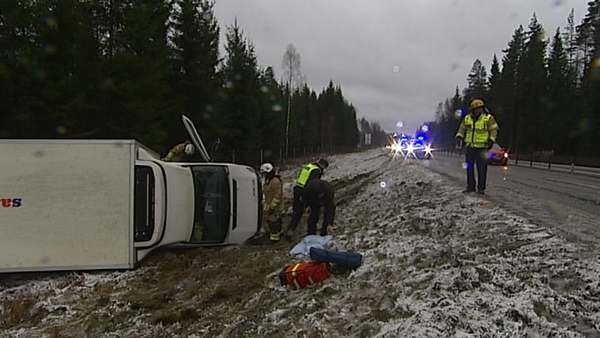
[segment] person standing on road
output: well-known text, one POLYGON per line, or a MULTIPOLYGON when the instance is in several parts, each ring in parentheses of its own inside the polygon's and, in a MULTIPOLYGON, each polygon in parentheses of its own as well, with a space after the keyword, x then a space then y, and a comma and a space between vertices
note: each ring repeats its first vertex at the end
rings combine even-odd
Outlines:
POLYGON ((464 193, 476 192, 483 195, 486 187, 488 157, 488 150, 491 149, 496 140, 499 127, 495 120, 481 99, 473 99, 470 104, 469 112, 462 121, 456 134, 456 144, 458 148, 466 147, 466 157, 467 189, 462 192, 464 193), (477 165, 477 181, 475 181, 474 166, 477 165))
POLYGON ((271 241, 276 242, 280 240, 280 235, 282 231, 283 194, 283 185, 280 176, 276 174, 276 171, 271 163, 265 163, 260 166, 260 173, 264 176, 265 180, 263 191, 265 197, 263 209, 267 216, 267 222, 271 241))
POLYGON ((162 160, 170 162, 181 162, 184 158, 193 156, 195 152, 195 148, 190 139, 173 147, 169 152, 162 160))
POLYGON ((304 207, 301 199, 304 188, 310 181, 321 178, 323 174, 323 172, 329 165, 328 161, 322 158, 317 161, 303 166, 300 172, 299 176, 293 189, 293 213, 292 218, 288 226, 285 236, 287 240, 291 241, 300 220, 304 211, 304 207))
POLYGON ((336 206, 334 196, 334 189, 330 183, 319 179, 315 179, 308 183, 305 187, 302 193, 302 198, 303 206, 308 210, 309 214, 307 224, 307 235, 315 235, 318 221, 320 216, 321 207, 324 207, 322 226, 320 230, 320 235, 324 236, 328 234, 332 234, 334 229, 333 224, 335 216, 335 210, 336 206))

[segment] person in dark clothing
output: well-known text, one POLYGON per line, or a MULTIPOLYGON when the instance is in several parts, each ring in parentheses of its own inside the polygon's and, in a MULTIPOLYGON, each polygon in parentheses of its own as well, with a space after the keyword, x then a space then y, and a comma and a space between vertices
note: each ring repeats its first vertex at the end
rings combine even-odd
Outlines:
POLYGON ((321 207, 324 207, 324 212, 322 226, 320 230, 320 235, 323 236, 333 233, 333 224, 335 216, 335 211, 336 207, 334 195, 334 190, 332 186, 329 182, 319 179, 315 179, 308 183, 303 190, 301 198, 303 205, 308 210, 309 214, 307 225, 308 230, 306 235, 315 235, 318 221, 320 216, 321 207))
POLYGON ((304 207, 301 201, 301 197, 305 186, 306 185, 313 180, 321 178, 323 174, 323 172, 329 165, 328 161, 324 159, 320 159, 317 161, 303 166, 300 172, 299 176, 293 189, 293 202, 292 206, 293 212, 292 218, 287 228, 287 232, 284 236, 287 240, 291 241, 300 220, 304 211, 304 207))

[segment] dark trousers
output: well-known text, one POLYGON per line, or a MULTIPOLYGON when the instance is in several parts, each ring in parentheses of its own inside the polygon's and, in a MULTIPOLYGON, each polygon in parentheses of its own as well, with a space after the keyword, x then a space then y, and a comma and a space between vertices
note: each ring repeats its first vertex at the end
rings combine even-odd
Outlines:
POLYGON ((466 161, 467 183, 467 190, 471 190, 473 191, 477 188, 478 191, 484 191, 486 187, 487 171, 488 161, 487 152, 487 148, 466 148, 466 161), (477 167, 477 183, 475 180, 475 164, 477 167))
POLYGON ((304 188, 297 186, 293 187, 293 202, 292 206, 293 212, 292 218, 289 225, 287 229, 294 231, 297 227, 304 211, 304 207, 300 199, 304 188))
MULTIPOLYGON (((318 204, 316 205, 311 205, 310 208, 310 213, 308 217, 307 224, 307 235, 316 235, 317 225, 318 221, 319 221, 321 210, 322 205, 318 204)), ((325 224, 324 223, 321 229, 319 234, 324 237, 327 233, 327 229, 325 224)))

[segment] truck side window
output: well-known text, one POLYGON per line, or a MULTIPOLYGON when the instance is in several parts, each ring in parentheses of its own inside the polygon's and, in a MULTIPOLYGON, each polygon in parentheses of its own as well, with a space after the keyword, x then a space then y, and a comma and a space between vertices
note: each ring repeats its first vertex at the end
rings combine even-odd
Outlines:
POLYGON ((134 221, 135 241, 138 242, 149 241, 152 237, 154 230, 155 219, 154 215, 155 209, 154 198, 155 180, 152 168, 147 166, 136 166, 135 168, 134 213, 134 221))

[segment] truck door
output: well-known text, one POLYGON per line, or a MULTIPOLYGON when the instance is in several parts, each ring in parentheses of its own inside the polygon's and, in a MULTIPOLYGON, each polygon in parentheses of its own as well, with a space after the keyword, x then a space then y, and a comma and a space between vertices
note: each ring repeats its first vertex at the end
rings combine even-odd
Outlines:
POLYGON ((191 119, 184 115, 182 116, 183 123, 190 137, 204 161, 211 162, 210 157, 196 129, 194 124, 191 119))
POLYGON ((214 165, 199 165, 190 167, 192 171, 194 187, 194 227, 190 243, 197 244, 222 243, 226 241, 232 220, 231 213, 231 197, 228 171, 226 166, 214 165))

